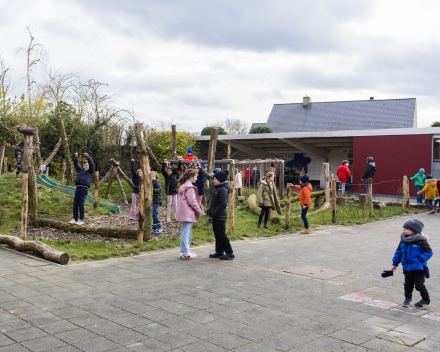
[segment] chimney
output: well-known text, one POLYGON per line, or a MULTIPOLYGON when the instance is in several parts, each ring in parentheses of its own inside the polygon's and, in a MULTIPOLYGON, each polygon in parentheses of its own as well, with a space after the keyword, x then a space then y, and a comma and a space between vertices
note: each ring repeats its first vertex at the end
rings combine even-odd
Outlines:
POLYGON ((370 97, 370 100, 374 100, 374 97, 370 97))
POLYGON ((308 106, 310 103, 311 102, 311 98, 307 96, 303 97, 303 106, 308 106))

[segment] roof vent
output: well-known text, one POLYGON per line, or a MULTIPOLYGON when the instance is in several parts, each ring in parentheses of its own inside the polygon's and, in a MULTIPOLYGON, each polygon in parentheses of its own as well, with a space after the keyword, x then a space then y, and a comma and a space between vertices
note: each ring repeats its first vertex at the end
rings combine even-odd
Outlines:
POLYGON ((374 97, 370 97, 370 100, 374 100, 374 97))
POLYGON ((303 106, 308 106, 311 102, 311 98, 307 96, 306 96, 304 97, 303 98, 303 106))

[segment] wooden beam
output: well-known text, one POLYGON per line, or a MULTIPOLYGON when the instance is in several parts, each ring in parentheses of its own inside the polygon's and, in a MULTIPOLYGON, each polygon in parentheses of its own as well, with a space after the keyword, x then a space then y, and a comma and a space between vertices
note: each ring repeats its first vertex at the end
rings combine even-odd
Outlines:
POLYGON ((337 198, 336 189, 336 180, 332 179, 331 183, 332 199, 332 223, 336 223, 336 202, 337 198))
POLYGON ((112 183, 117 173, 117 169, 113 167, 113 172, 111 173, 107 188, 106 193, 104 198, 107 199, 109 199, 109 196, 111 188, 112 183))
POLYGON ((325 203, 330 203, 330 178, 329 163, 323 163, 324 173, 324 180, 325 198, 325 203))
POLYGON ((171 155, 173 159, 177 159, 177 132, 176 125, 172 125, 172 151, 171 155))
POLYGON ((5 146, 3 144, 0 148, 0 175, 2 171, 2 169, 3 163, 5 150, 5 146))
POLYGON ((218 141, 225 144, 229 144, 233 147, 244 152, 245 153, 252 156, 263 159, 265 158, 269 158, 268 154, 264 151, 260 149, 249 147, 245 145, 239 143, 233 142, 226 140, 220 140, 218 141))
POLYGON ((73 185, 73 176, 72 169, 70 161, 70 155, 69 146, 63 120, 60 118, 57 122, 62 143, 64 152, 64 160, 66 161, 67 183, 69 185, 73 185))
POLYGON ((115 168, 114 167, 113 165, 110 170, 107 173, 99 182, 99 186, 101 186, 112 174, 115 168))
POLYGON ((297 148, 306 153, 308 153, 324 159, 324 160, 328 160, 328 155, 326 150, 300 142, 294 139, 283 139, 281 138, 280 140, 288 144, 297 148))
POLYGON ((42 164, 47 166, 52 160, 57 153, 62 143, 62 140, 60 139, 55 146, 53 150, 46 160, 45 160, 42 164))
POLYGON ((115 176, 120 190, 123 198, 124 204, 128 204, 128 201, 125 193, 120 179, 118 175, 118 172, 116 172, 115 176))

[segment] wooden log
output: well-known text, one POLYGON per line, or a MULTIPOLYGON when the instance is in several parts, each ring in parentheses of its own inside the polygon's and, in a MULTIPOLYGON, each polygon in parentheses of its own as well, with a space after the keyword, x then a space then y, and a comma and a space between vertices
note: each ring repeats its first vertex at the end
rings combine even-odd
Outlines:
MULTIPOLYGON (((159 172, 161 170, 162 166, 159 162, 154 154, 148 145, 146 145, 146 149, 150 157, 154 162, 158 168, 159 172)), ((144 142, 146 143, 147 139, 148 141, 147 129, 145 129, 143 130, 144 142)))
POLYGON ((118 166, 117 169, 120 176, 133 188, 134 188, 134 184, 130 178, 124 173, 122 169, 118 166))
POLYGON ((314 207, 317 208, 319 208, 324 204, 325 200, 325 195, 323 196, 319 196, 315 197, 314 207))
POLYGON ((106 181, 112 174, 114 170, 114 169, 113 165, 110 170, 107 173, 99 182, 99 186, 102 186, 103 183, 106 182, 106 181))
POLYGON ((336 185, 336 180, 333 179, 331 182, 332 198, 331 206, 332 210, 332 223, 336 223, 336 185))
POLYGON ((113 171, 111 175, 110 176, 106 192, 104 199, 109 199, 109 196, 111 188, 112 183, 115 178, 115 177, 117 173, 117 169, 115 168, 113 168, 113 171))
POLYGON ((69 146, 63 120, 59 119, 57 122, 61 140, 62 142, 64 154, 64 159, 66 163, 67 183, 69 186, 73 185, 73 176, 72 169, 70 161, 70 155, 69 146))
POLYGON ((48 176, 49 174, 49 168, 47 165, 46 168, 45 175, 48 176))
POLYGON ((286 216, 285 225, 285 229, 288 230, 290 226, 291 212, 291 183, 287 184, 287 190, 286 209, 286 216))
POLYGON ((338 189, 337 194, 338 199, 340 197, 342 197, 342 190, 340 189, 338 189))
POLYGON ((40 255, 45 259, 54 262, 65 265, 69 262, 69 256, 67 253, 59 251, 45 244, 38 241, 24 241, 14 236, 10 236, 0 235, 0 244, 5 244, 10 246, 19 251, 31 251, 40 255))
POLYGON ((367 195, 363 194, 359 194, 359 205, 361 206, 365 206, 367 203, 367 195))
POLYGON ((382 209, 386 208, 387 204, 384 202, 380 202, 382 203, 375 204, 373 205, 374 209, 382 209))
POLYGON ((330 174, 329 163, 323 163, 324 173, 324 180, 325 198, 325 203, 330 203, 330 174))
MULTIPOLYGON (((36 169, 36 175, 40 175, 44 172, 41 170, 41 166, 43 162, 39 145, 40 144, 38 130, 37 131, 36 140, 36 144, 33 150, 34 153, 36 153, 37 164, 36 169)), ((36 180, 35 181, 36 183, 36 180)))
POLYGON ((172 159, 177 159, 177 132, 176 125, 172 125, 172 154, 171 152, 172 159))
MULTIPOLYGON (((325 191, 318 191, 316 192, 311 192, 311 198, 317 198, 315 197, 325 196, 325 191)), ((300 196, 298 195, 296 196, 291 198, 291 202, 295 202, 300 200, 300 196)))
POLYGON ((61 174, 61 182, 64 182, 65 173, 66 169, 66 162, 64 159, 62 163, 61 174))
POLYGON ((24 240, 25 238, 26 240, 27 223, 28 207, 28 173, 23 171, 22 176, 22 208, 21 212, 20 233, 20 238, 24 240))
POLYGON ((339 195, 336 199, 337 206, 338 205, 345 205, 346 202, 344 197, 340 196, 339 195))
POLYGON ((152 184, 150 172, 150 166, 148 154, 145 143, 144 136, 143 131, 144 133, 143 123, 136 123, 134 126, 136 139, 137 143, 137 148, 139 152, 139 159, 142 171, 145 184, 145 194, 144 215, 144 219, 145 227, 146 231, 144 231, 144 241, 148 241, 151 237, 152 221, 152 184))
POLYGON ((50 163, 57 153, 59 149, 62 144, 61 138, 55 146, 53 150, 46 160, 41 164, 48 166, 47 165, 50 163))
POLYGON ((0 175, 2 172, 2 168, 4 157, 5 150, 5 146, 3 144, 0 148, 0 175))
POLYGON ((99 186, 99 171, 96 171, 94 177, 95 177, 94 181, 95 185, 94 192, 94 203, 93 205, 94 209, 97 209, 98 205, 99 186))
MULTIPOLYGON (((232 174, 232 170, 231 165, 233 164, 227 164, 227 170, 229 171, 228 180, 234 180, 235 174, 236 173, 232 174)), ((231 147, 229 143, 227 146, 227 159, 230 159, 231 157, 231 147)))
POLYGON ((84 226, 69 224, 65 222, 49 219, 42 218, 36 219, 31 218, 33 227, 49 227, 62 230, 67 232, 82 233, 95 234, 97 235, 115 238, 137 239, 137 230, 130 228, 99 228, 84 226))
POLYGON ((8 172, 8 158, 6 157, 4 157, 3 162, 3 174, 7 174, 8 172))
POLYGON ((38 134, 38 128, 34 127, 30 127, 16 126, 17 131, 22 134, 25 135, 33 136, 37 136, 38 134))
POLYGON ((119 177, 118 172, 116 172, 116 176, 115 174, 116 180, 117 182, 123 198, 124 204, 128 204, 128 201, 122 185, 121 181, 119 177))
MULTIPOLYGON (((215 155, 216 151, 217 142, 219 133, 219 129, 217 128, 213 128, 211 132, 208 153, 207 171, 210 175, 211 174, 214 168, 215 155)), ((209 186, 209 183, 207 179, 207 183, 209 186)))
POLYGON ((235 183, 233 182, 229 182, 232 190, 231 189, 231 193, 229 195, 229 234, 231 237, 234 233, 235 229, 234 221, 235 221, 234 211, 235 207, 235 183))
POLYGON ((138 203, 139 211, 139 224, 137 236, 137 248, 141 248, 143 244, 143 241, 145 229, 145 215, 144 217, 145 211, 144 207, 145 201, 145 180, 146 179, 142 178, 139 181, 139 205, 138 203))
POLYGON ((368 181, 369 201, 369 215, 372 216, 373 216, 373 191, 372 182, 372 178, 369 178, 368 181))

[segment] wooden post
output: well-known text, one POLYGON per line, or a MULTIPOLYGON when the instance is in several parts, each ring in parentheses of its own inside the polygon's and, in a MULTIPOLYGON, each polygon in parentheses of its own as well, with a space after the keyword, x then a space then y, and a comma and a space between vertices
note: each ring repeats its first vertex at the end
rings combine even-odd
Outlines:
MULTIPOLYGON (((41 155, 40 148, 38 144, 36 147, 36 155, 37 163, 36 174, 38 175, 40 175, 44 172, 41 170, 41 166, 43 162, 41 155)), ((37 143, 39 143, 39 135, 37 130, 36 140, 37 138, 37 143)))
POLYGON ((116 173, 116 180, 117 182, 122 195, 124 203, 127 204, 128 204, 128 201, 125 193, 120 179, 117 172, 116 173))
MULTIPOLYGON (((227 178, 231 181, 235 181, 235 174, 232 174, 232 171, 236 172, 234 171, 236 170, 232 170, 231 165, 232 164, 227 164, 227 168, 229 172, 229 177, 227 178)), ((227 159, 229 160, 231 157, 231 147, 229 143, 227 146, 227 159)))
POLYGON ((365 206, 367 203, 367 196, 364 194, 359 194, 359 205, 361 206, 365 206))
POLYGON ((131 179, 129 178, 128 177, 119 166, 117 167, 119 175, 122 176, 123 179, 133 188, 134 188, 134 185, 131 179))
POLYGON ((8 166, 7 168, 8 164, 7 166, 8 162, 8 158, 6 157, 4 157, 2 167, 3 165, 3 174, 7 174, 8 172, 8 166))
POLYGON ((406 175, 406 192, 407 196, 406 200, 407 204, 406 203, 407 208, 410 208, 410 194, 409 183, 409 179, 406 175))
POLYGON ((107 188, 106 193, 104 198, 107 199, 109 199, 109 196, 111 188, 112 183, 116 175, 117 171, 117 169, 115 168, 113 168, 113 171, 110 177, 107 188))
POLYGON ((46 168, 45 175, 48 176, 49 174, 49 168, 47 165, 46 168))
POLYGON ((229 182, 230 185, 232 190, 230 194, 229 195, 229 234, 231 237, 234 233, 235 228, 234 225, 234 219, 235 199, 235 183, 231 181, 232 182, 229 182))
POLYGON ((402 193, 402 212, 405 212, 407 202, 406 201, 406 189, 407 191, 406 184, 406 180, 407 176, 403 176, 402 193))
POLYGON ((64 152, 64 159, 66 163, 67 180, 67 184, 69 185, 73 185, 73 175, 70 160, 70 155, 69 146, 63 120, 59 118, 58 123, 57 121, 64 152))
POLYGON ((61 176, 61 182, 64 182, 65 173, 66 169, 66 162, 64 159, 62 163, 61 176))
MULTIPOLYGON (((162 165, 160 164, 155 156, 148 145, 146 145, 146 149, 150 157, 155 163, 159 170, 161 170, 162 165)), ((146 143, 148 135, 147 133, 147 129, 145 129, 143 130, 144 142, 146 143)))
POLYGON ((279 181, 280 193, 280 199, 283 200, 284 198, 284 165, 284 161, 281 162, 280 171, 280 177, 279 181))
POLYGON ((141 248, 143 244, 143 241, 145 229, 144 202, 145 204, 145 180, 146 179, 142 178, 139 181, 139 202, 138 206, 139 210, 139 222, 138 233, 137 244, 137 248, 141 248))
MULTIPOLYGON (((211 135, 209 145, 208 154, 207 171, 210 175, 211 174, 214 168, 215 155, 217 143, 217 141, 219 133, 219 128, 213 128, 211 132, 211 135)), ((213 193, 213 190, 209 190, 209 181, 210 180, 206 179, 205 184, 205 198, 207 194, 213 193)))
POLYGON ((332 199, 331 205, 332 207, 332 223, 336 223, 336 201, 337 197, 336 190, 336 180, 332 179, 331 183, 332 199))
POLYGON ((177 134, 176 125, 172 125, 171 128, 172 126, 172 159, 177 159, 177 134))
POLYGON ((27 224, 28 202, 28 173, 26 172, 22 172, 22 207, 21 214, 20 233, 20 237, 22 240, 26 239, 27 224))
POLYGON ((287 185, 287 190, 286 209, 286 216, 285 225, 285 229, 288 230, 290 226, 291 213, 291 185, 289 182, 287 185))
POLYGON ((373 216, 373 193, 372 182, 372 178, 369 178, 368 181, 369 200, 369 215, 372 216, 373 216))
POLYGON ((330 203, 330 174, 329 163, 323 163, 324 173, 324 180, 325 198, 325 203, 330 203))
POLYGON ((94 195, 94 203, 93 205, 94 209, 97 209, 98 205, 98 201, 99 187, 99 171, 96 171, 95 173, 95 177, 94 184, 95 182, 94 195))
POLYGON ((3 144, 0 148, 0 175, 2 172, 2 168, 4 157, 5 150, 5 146, 3 144))
POLYGON ((143 134, 144 129, 142 123, 136 123, 134 126, 135 130, 135 134, 137 143, 137 148, 139 152, 139 159, 143 175, 145 192, 144 217, 145 228, 144 235, 144 241, 149 241, 151 236, 152 222, 152 183, 150 173, 150 167, 148 155, 143 134))

